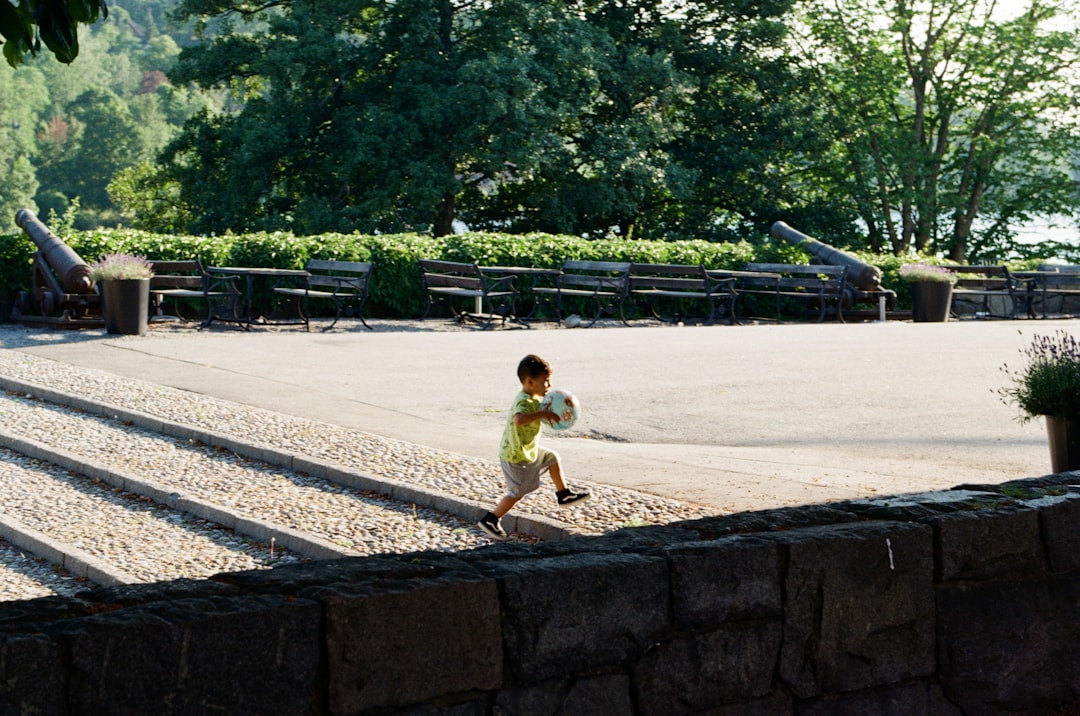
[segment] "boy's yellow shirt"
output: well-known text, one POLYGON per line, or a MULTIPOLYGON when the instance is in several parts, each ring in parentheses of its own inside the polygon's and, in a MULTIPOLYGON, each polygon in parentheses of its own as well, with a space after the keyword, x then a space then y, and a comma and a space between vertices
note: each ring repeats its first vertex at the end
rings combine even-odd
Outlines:
POLYGON ((533 397, 521 390, 515 397, 507 418, 500 446, 500 460, 514 464, 534 462, 538 456, 538 439, 541 429, 541 420, 526 425, 518 426, 514 424, 514 415, 534 412, 540 409, 541 399, 533 397))

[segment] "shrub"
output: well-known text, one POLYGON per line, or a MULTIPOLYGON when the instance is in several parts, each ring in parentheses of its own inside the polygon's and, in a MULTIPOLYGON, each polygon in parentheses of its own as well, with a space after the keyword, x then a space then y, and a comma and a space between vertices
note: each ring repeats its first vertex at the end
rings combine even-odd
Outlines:
POLYGON ((108 253, 102 256, 90 265, 90 276, 93 281, 147 279, 153 276, 152 266, 146 258, 140 255, 108 253))
POLYGON ((926 282, 955 284, 957 280, 956 273, 943 266, 921 263, 902 265, 899 270, 899 277, 908 282, 926 282))
POLYGON ((1051 336, 1035 335, 1030 345, 1021 351, 1026 357, 1026 364, 1022 369, 1012 370, 1006 365, 1001 368, 1010 380, 1010 384, 1000 389, 999 394, 1005 404, 1014 404, 1022 410, 1021 422, 1026 422, 1036 416, 1048 416, 1068 420, 1080 420, 1080 345, 1075 337, 1062 330, 1051 336))

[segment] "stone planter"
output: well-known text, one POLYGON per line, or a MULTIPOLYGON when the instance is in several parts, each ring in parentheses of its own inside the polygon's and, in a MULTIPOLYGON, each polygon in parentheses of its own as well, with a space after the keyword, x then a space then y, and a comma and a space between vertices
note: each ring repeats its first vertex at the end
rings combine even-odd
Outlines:
POLYGON ((911 290, 913 302, 912 318, 914 322, 943 322, 947 321, 951 305, 952 291, 952 284, 945 281, 918 281, 911 284, 911 290))
POLYGON ((1080 470, 1080 420, 1068 420, 1045 416, 1051 458, 1052 472, 1057 473, 1074 470, 1080 470))
POLYGON ((98 287, 101 298, 101 309, 107 333, 112 334, 143 335, 146 331, 149 311, 149 278, 141 279, 110 279, 99 282, 98 287))

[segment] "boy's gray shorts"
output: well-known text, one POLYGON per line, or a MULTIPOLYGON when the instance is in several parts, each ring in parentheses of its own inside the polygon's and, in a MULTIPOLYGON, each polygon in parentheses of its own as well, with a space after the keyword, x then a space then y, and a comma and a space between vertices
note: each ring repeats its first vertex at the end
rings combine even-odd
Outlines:
POLYGON ((555 452, 539 446, 537 459, 533 462, 527 463, 511 463, 500 461, 505 478, 506 494, 519 499, 527 494, 538 489, 541 475, 549 470, 551 466, 558 463, 561 457, 555 452))

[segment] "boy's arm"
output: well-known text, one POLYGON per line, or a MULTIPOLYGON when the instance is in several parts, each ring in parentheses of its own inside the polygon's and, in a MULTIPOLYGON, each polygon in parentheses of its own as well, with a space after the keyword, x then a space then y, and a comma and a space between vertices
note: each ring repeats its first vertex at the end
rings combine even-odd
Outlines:
POLYGON ((557 422, 561 419, 558 414, 550 410, 539 410, 534 412, 522 413, 516 413, 513 417, 513 422, 515 426, 521 426, 533 423, 541 420, 549 422, 557 422))

